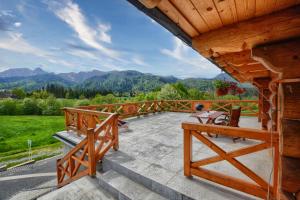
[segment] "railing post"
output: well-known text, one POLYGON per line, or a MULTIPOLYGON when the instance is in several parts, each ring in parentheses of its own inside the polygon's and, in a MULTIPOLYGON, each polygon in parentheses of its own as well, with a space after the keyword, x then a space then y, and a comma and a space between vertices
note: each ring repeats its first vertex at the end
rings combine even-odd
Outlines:
POLYGON ((192 136, 190 130, 188 130, 184 129, 184 175, 189 177, 190 175, 191 177, 191 168, 192 152, 192 136))
POLYGON ((113 144, 113 149, 117 151, 119 148, 119 142, 118 127, 118 115, 115 115, 115 117, 113 121, 112 130, 114 145, 113 144))
POLYGON ((65 109, 64 108, 65 122, 65 128, 68 132, 69 120, 68 111, 65 109))
POLYGON ((90 128, 87 130, 87 134, 88 142, 87 141, 88 149, 88 158, 89 168, 88 166, 89 171, 88 171, 90 176, 95 176, 96 174, 96 165, 95 148, 95 140, 94 129, 90 128))

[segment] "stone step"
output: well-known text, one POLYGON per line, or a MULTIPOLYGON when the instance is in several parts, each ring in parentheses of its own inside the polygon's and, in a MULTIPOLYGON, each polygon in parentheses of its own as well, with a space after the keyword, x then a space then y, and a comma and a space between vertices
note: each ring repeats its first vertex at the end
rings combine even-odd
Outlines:
POLYGON ((96 177, 99 182, 100 187, 104 189, 114 196, 116 199, 123 200, 164 200, 167 199, 158 194, 148 189, 142 185, 137 183, 133 181, 127 177, 113 170, 110 170, 102 174, 98 173, 97 173, 96 177))
POLYGON ((195 177, 191 179, 183 176, 183 174, 173 173, 165 169, 160 165, 148 163, 139 159, 137 159, 119 150, 115 152, 111 152, 103 158, 101 167, 103 172, 112 170, 128 178, 134 182, 139 184, 160 195, 168 199, 181 200, 215 199, 232 200, 252 200, 257 198, 230 189, 195 177))
MULTIPOLYGON (((116 198, 107 191, 102 188, 99 185, 98 180, 89 176, 85 176, 60 188, 42 196, 36 199, 40 200, 53 200, 66 199, 79 200, 83 199, 94 200, 105 200, 115 200, 116 198)), ((25 199, 24 194, 22 199, 25 199)), ((27 198, 30 199, 34 199, 36 198, 27 198)))

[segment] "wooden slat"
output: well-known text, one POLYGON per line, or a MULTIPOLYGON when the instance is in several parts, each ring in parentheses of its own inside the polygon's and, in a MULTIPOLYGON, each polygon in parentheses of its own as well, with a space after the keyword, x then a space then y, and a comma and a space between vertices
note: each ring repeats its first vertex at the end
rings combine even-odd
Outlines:
POLYGON ((159 3, 158 8, 162 11, 173 21, 181 27, 189 36, 194 37, 200 34, 198 32, 189 21, 167 0, 165 0, 159 3))
POLYGON ((263 179, 243 164, 240 162, 235 158, 231 157, 221 148, 212 142, 204 136, 194 131, 192 131, 192 135, 198 139, 207 146, 218 154, 225 160, 226 160, 235 167, 239 170, 244 174, 250 178, 259 185, 266 190, 268 187, 268 183, 263 179))
POLYGON ((236 9, 235 0, 228 0, 222 1, 218 0, 214 0, 214 3, 217 9, 222 21, 223 25, 226 25, 238 22, 237 10, 236 9))
MULTIPOLYGON (((236 157, 241 156, 266 149, 269 148, 270 145, 267 143, 263 143, 249 147, 245 147, 234 151, 228 152, 227 153, 228 156, 232 157, 236 157)), ((212 157, 203 159, 192 163, 191 166, 193 167, 197 167, 210 164, 224 160, 221 156, 214 156, 212 157)))
POLYGON ((231 52, 237 52, 253 48, 254 46, 265 43, 270 42, 286 39, 294 37, 299 36, 300 32, 300 5, 292 8, 283 10, 278 12, 263 16, 253 19, 241 22, 234 25, 225 27, 205 33, 197 37, 192 39, 192 46, 201 54, 206 57, 210 57, 216 54, 225 54, 231 52))
POLYGON ((239 22, 240 21, 246 20, 255 16, 256 8, 256 0, 235 0, 236 8, 239 22))
POLYGON ((276 1, 278 0, 258 0, 257 2, 256 0, 256 5, 255 16, 260 16, 271 13, 276 7, 276 1))
POLYGON ((209 28, 194 6, 190 1, 191 0, 170 0, 182 13, 193 26, 201 33, 206 32, 210 30, 209 28))
POLYGON ((196 131, 214 133, 221 135, 233 137, 241 137, 258 140, 269 142, 271 142, 272 139, 274 143, 277 143, 279 138, 278 137, 278 133, 276 132, 271 133, 267 131, 255 129, 246 128, 232 127, 216 125, 203 124, 187 122, 183 122, 182 124, 182 128, 185 129, 196 131))
POLYGON ((240 179, 229 176, 219 173, 209 170, 201 168, 191 168, 191 173, 195 175, 211 181, 237 190, 250 194, 257 196, 266 200, 267 192, 260 187, 251 183, 245 181, 240 179))
POLYGON ((222 27, 223 25, 221 19, 217 10, 214 4, 213 0, 207 0, 203 1, 195 0, 190 0, 193 4, 197 10, 208 26, 210 30, 216 29, 222 27))

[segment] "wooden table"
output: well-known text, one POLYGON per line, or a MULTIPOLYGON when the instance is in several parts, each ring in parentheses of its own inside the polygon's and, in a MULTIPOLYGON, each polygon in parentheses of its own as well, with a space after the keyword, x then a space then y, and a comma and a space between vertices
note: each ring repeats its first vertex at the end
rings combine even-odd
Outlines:
MULTIPOLYGON (((204 124, 204 123, 202 119, 207 119, 206 124, 213 124, 215 122, 216 118, 217 118, 222 115, 226 115, 227 113, 228 112, 219 111, 215 111, 211 110, 213 111, 203 111, 195 113, 194 113, 190 116, 193 117, 197 118, 200 123, 204 124)), ((209 133, 207 133, 209 137, 211 137, 213 136, 209 133)))

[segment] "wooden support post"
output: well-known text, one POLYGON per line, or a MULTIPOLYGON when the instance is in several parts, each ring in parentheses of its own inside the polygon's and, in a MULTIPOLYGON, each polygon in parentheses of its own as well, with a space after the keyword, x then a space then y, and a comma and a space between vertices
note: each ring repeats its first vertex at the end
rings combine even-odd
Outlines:
POLYGON ((192 135, 190 131, 188 130, 184 130, 184 175, 190 177, 191 175, 191 169, 192 153, 192 135))
POLYGON ((88 141, 87 146, 88 144, 88 161, 89 165, 88 170, 89 168, 88 172, 90 176, 95 176, 96 174, 96 164, 95 147, 95 140, 94 129, 89 128, 87 131, 87 135, 88 141))
MULTIPOLYGON (((298 81, 294 82, 291 80, 297 80, 300 76, 300 38, 297 38, 288 40, 276 42, 276 43, 259 46, 253 49, 252 54, 253 59, 260 62, 267 68, 277 75, 277 80, 281 80, 288 79, 288 82, 275 81, 280 85, 277 86, 271 85, 270 89, 275 90, 274 88, 278 87, 278 98, 274 97, 270 100, 274 103, 277 98, 278 110, 278 118, 279 126, 277 127, 280 135, 280 148, 279 178, 279 188, 278 199, 295 199, 300 190, 300 136, 299 132, 300 128, 300 84, 298 81)), ((275 114, 272 118, 276 117, 275 114)))
POLYGON ((115 118, 112 120, 114 120, 112 126, 113 141, 114 141, 113 149, 116 151, 119 149, 119 141, 118 126, 118 115, 115 115, 115 118))

